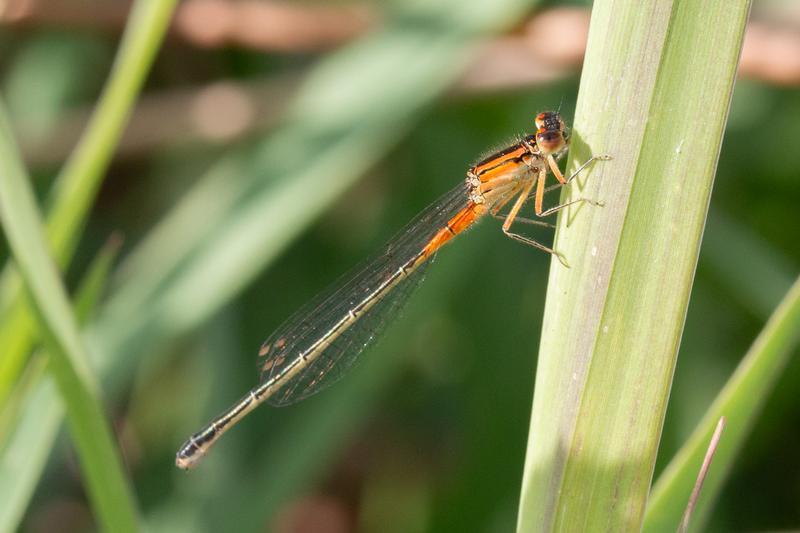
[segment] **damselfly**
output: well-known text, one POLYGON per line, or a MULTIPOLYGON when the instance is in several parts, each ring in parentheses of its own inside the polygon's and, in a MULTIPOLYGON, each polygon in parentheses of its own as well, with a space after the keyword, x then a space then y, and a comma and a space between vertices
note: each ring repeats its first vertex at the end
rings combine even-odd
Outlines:
POLYGON ((354 362, 357 357, 376 337, 403 304, 422 278, 423 271, 440 248, 488 214, 503 220, 502 230, 509 237, 553 254, 566 266, 564 256, 528 237, 511 231, 514 221, 544 225, 549 224, 517 216, 524 205, 532 196, 536 215, 542 218, 577 202, 595 203, 582 197, 545 210, 542 205, 547 174, 550 170, 558 181, 557 187, 565 185, 594 160, 608 160, 609 156, 593 156, 567 179, 561 172, 556 162, 568 149, 568 132, 558 112, 543 112, 535 117, 536 133, 523 137, 516 143, 484 159, 470 168, 465 181, 425 210, 389 243, 380 255, 356 268, 331 290, 313 300, 279 327, 262 345, 259 352, 260 383, 228 410, 186 441, 177 453, 176 466, 185 469, 193 467, 224 432, 264 401, 280 407, 299 401, 334 383, 354 362), (512 201, 511 208, 504 216, 500 211, 512 201))

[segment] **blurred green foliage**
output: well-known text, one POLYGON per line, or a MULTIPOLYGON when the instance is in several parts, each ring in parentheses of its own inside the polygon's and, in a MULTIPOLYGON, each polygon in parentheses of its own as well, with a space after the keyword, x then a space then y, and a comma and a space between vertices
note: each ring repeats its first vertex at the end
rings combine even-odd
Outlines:
MULTIPOLYGON (((291 312, 381 244, 425 206, 462 179, 467 164, 529 129, 535 112, 560 106, 567 117, 572 116, 578 73, 556 83, 514 90, 441 96, 405 111, 350 184, 330 187, 329 205, 315 206, 290 229, 280 217, 257 230, 287 234, 252 281, 242 272, 241 287, 214 302, 200 322, 183 331, 180 316, 161 315, 142 332, 120 330, 122 363, 103 384, 145 522, 155 531, 276 531, 302 513, 370 531, 509 531, 515 523, 549 257, 503 238, 495 221, 486 221, 442 252, 404 315, 350 376, 333 388, 297 406, 281 409, 262 407, 224 438, 199 469, 188 474, 173 469, 174 452, 183 439, 255 383, 255 353, 260 342, 291 312)), ((800 137, 800 92, 740 80, 736 88, 671 397, 656 475, 686 438, 797 274, 800 255, 797 233, 800 155, 793 141, 800 137)), ((178 143, 113 162, 66 278, 74 285, 113 231, 125 234, 124 256, 137 249, 171 210, 200 189, 202 173, 213 168, 222 184, 258 180, 271 173, 252 155, 263 138, 273 139, 281 132, 256 130, 222 148, 198 142, 178 143), (226 154, 224 169, 216 162, 219 152, 226 154)), ((93 104, 117 44, 113 36, 58 30, 19 30, 4 39, 1 88, 19 134, 38 136, 72 110, 93 104)), ((745 448, 712 517, 710 531, 792 528, 800 525, 800 459, 789 444, 800 438, 800 409, 794 392, 800 381, 800 363, 795 359, 785 372, 745 448)), ((199 50, 176 41, 164 45, 143 94, 152 96, 177 86, 197 86, 219 79, 259 81, 306 75, 317 57, 309 53, 276 58, 239 49, 199 50)), ((23 531, 43 531, 55 523, 72 532, 92 528, 91 516, 70 446, 59 438, 22 523, 23 531)), ((136 281, 130 277, 160 274, 123 265, 110 294, 118 294, 136 281)), ((38 191, 47 191, 56 170, 47 164, 30 168, 38 191)), ((213 204, 180 227, 189 234, 215 216, 213 204)), ((308 143, 288 152, 313 163, 322 147, 308 143)), ((150 300, 140 306, 111 310, 147 322, 150 300)), ((176 230, 162 246, 182 250, 186 237, 176 230)), ((464 57, 473 35, 461 36, 453 45, 464 57)), ((154 293, 167 292, 175 280, 155 278, 154 293)), ((303 199, 283 209, 307 212, 303 199)), ((309 166, 319 173, 310 178, 325 182, 324 168, 309 166)), ((195 285, 198 306, 205 305, 200 285, 195 285)), ((178 300, 191 308, 192 295, 178 300)), ((330 180, 344 174, 332 168, 330 180)), ((225 211, 228 223, 237 211, 225 211)), ((370 40, 360 50, 368 55, 370 40)))

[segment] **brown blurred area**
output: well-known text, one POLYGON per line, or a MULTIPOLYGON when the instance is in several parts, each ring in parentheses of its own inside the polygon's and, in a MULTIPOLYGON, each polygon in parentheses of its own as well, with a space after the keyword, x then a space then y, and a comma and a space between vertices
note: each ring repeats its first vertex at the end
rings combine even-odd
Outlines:
MULTIPOLYGON (((380 13, 369 4, 300 4, 251 0, 188 0, 178 7, 169 38, 185 45, 202 48, 238 47, 275 54, 318 54, 346 44, 381 24, 380 13)), ((147 93, 141 98, 118 152, 122 156, 139 154, 179 139, 219 144, 274 125, 300 80, 289 77, 260 82, 219 81, 196 87, 147 93), (157 132, 150 127, 154 117, 162 117, 168 112, 171 118, 157 132), (223 117, 213 110, 227 109, 223 117)), ((588 34, 590 13, 588 9, 566 7, 541 10, 506 34, 485 42, 453 91, 457 94, 515 89, 552 82, 575 74, 580 69, 588 34)), ((800 3, 768 3, 756 6, 746 34, 739 71, 741 77, 784 87, 800 86, 800 3)), ((7 0, 0 4, 0 27, 23 29, 53 27, 119 34, 126 19, 129 3, 88 2, 81 0, 7 0)), ((45 165, 60 161, 67 155, 89 116, 89 108, 73 111, 45 138, 21 140, 23 151, 31 165, 45 165)))

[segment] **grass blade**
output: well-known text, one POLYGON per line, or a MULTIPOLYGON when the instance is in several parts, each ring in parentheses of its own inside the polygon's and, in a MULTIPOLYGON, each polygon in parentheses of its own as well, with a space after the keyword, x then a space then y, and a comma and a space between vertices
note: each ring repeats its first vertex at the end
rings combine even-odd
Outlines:
POLYGON ((518 524, 518 531, 585 530, 590 527, 611 530, 636 530, 641 527, 712 185, 749 6, 748 0, 717 2, 658 1, 643 6, 640 2, 596 2, 594 8, 578 103, 570 168, 593 153, 611 153, 615 161, 595 167, 581 196, 605 201, 605 208, 582 209, 561 216, 556 245, 574 266, 568 270, 555 263, 551 269, 518 524))
POLYGON ((165 34, 176 4, 176 0, 139 0, 133 4, 125 32, 110 77, 82 138, 57 178, 53 192, 53 200, 48 219, 48 236, 58 264, 64 266, 71 257, 87 213, 92 204, 126 124, 130 113, 165 34))
MULTIPOLYGON (((92 313, 97 309, 101 296, 106 289, 111 270, 120 250, 121 240, 117 235, 112 236, 90 264, 76 291, 74 306, 75 313, 79 323, 84 324, 92 313)), ((29 376, 27 380, 18 380, 14 391, 11 395, 11 401, 3 405, 3 409, 0 409, 0 439, 0 449, 5 445, 11 432, 7 429, 16 424, 16 418, 20 410, 14 406, 23 403, 22 397, 26 394, 20 391, 29 391, 34 383, 38 382, 39 378, 29 376), (14 399, 15 394, 18 398, 14 399)), ((39 371, 45 367, 39 364, 33 364, 34 370, 27 369, 28 373, 37 376, 39 371)), ((0 498, 0 507, 4 503, 4 499, 0 498)))
POLYGON ((645 530, 655 532, 674 528, 680 519, 683 506, 681 501, 686 499, 691 490, 694 473, 702 460, 705 443, 713 432, 715 421, 724 415, 727 420, 726 434, 718 449, 696 509, 693 529, 697 530, 706 520, 739 451, 776 380, 787 364, 800 339, 800 279, 799 277, 773 314, 747 354, 688 440, 672 460, 653 487, 645 519, 645 530))
POLYGON ((115 447, 110 428, 105 418, 97 387, 81 340, 76 317, 73 313, 55 265, 49 256, 44 231, 32 191, 15 146, 5 110, 0 106, 0 217, 16 264, 39 320, 41 331, 50 354, 50 366, 67 409, 70 430, 77 447, 89 495, 100 523, 109 531, 135 531, 137 520, 132 490, 123 472, 121 460, 115 447))
MULTIPOLYGON (((18 384, 12 397, 19 396, 19 402, 10 402, 0 415, 0 435, 4 436, 0 446, 0 527, 0 532, 17 530, 51 450, 64 412, 58 400, 58 393, 50 376, 46 374, 44 360, 39 361, 35 358, 35 363, 28 366, 24 383, 18 384), (55 404, 57 408, 46 408, 55 404)), ((83 324, 97 307, 108 281, 111 269, 119 252, 121 240, 113 235, 90 265, 76 292, 74 308, 79 321, 83 324)))
MULTIPOLYGON (((52 252, 57 264, 63 269, 69 264, 84 223, 136 98, 165 33, 175 5, 175 1, 139 0, 133 6, 128 24, 110 77, 84 135, 58 177, 51 196, 47 220, 47 234, 52 252)), ((21 282, 12 268, 5 268, 0 277, 0 293, 2 297, 3 320, 0 329, 0 344, 5 347, 4 357, 0 361, 0 406, 4 400, 22 369, 33 344, 33 322, 20 296, 21 282)))
POLYGON ((40 374, 31 378, 31 392, 25 395, 18 410, 19 422, 13 432, 9 433, 0 456, 0 532, 4 533, 18 531, 20 522, 34 491, 36 483, 42 472, 56 436, 58 425, 64 414, 62 404, 57 403, 57 409, 45 410, 38 407, 58 399, 58 393, 52 379, 46 375, 44 360, 41 365, 30 365, 28 370, 40 374))

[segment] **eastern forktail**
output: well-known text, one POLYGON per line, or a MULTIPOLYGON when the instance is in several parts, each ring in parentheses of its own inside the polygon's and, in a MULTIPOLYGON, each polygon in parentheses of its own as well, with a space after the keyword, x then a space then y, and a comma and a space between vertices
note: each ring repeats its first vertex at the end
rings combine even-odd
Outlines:
POLYGON ((487 214, 504 220, 502 230, 509 237, 553 254, 566 266, 562 255, 530 238, 510 231, 514 221, 544 225, 550 224, 518 217, 521 207, 533 196, 536 216, 544 217, 577 202, 598 203, 581 198, 544 210, 542 206, 546 177, 549 169, 559 182, 556 187, 566 185, 594 160, 608 160, 609 156, 593 156, 567 179, 561 172, 556 162, 568 149, 568 132, 558 112, 542 112, 535 117, 536 133, 524 137, 516 143, 483 159, 468 170, 466 180, 430 206, 389 242, 380 255, 356 268, 331 290, 317 297, 281 325, 262 345, 258 354, 259 384, 229 409, 187 440, 176 454, 176 465, 183 469, 192 468, 224 432, 265 400, 274 405, 281 406, 297 402, 334 383, 354 362, 357 357, 388 323, 422 279, 422 272, 439 249, 487 214), (501 215, 500 211, 515 199, 507 215, 501 215))

